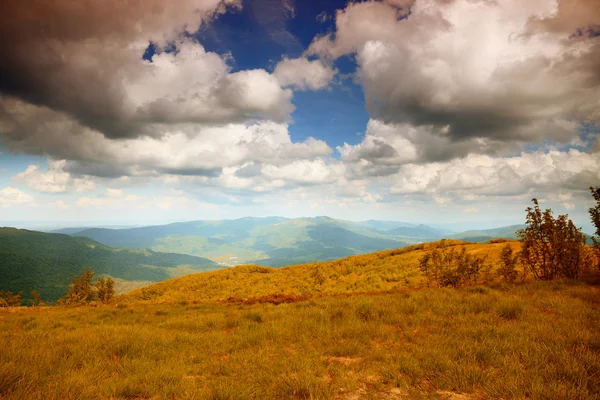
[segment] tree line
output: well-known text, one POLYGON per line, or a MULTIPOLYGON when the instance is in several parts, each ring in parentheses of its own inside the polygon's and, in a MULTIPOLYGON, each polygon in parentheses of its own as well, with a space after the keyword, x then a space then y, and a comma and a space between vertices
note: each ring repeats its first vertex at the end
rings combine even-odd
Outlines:
MULTIPOLYGON (((80 275, 74 276, 70 289, 67 294, 58 300, 58 305, 81 305, 96 301, 103 303, 110 303, 114 295, 114 279, 107 277, 99 276, 94 284, 92 282, 95 274, 89 267, 80 275)), ((0 291, 0 307, 12 307, 22 305, 22 292, 14 293, 7 291, 0 291)), ((30 301, 30 306, 39 306, 45 304, 41 299, 41 294, 34 289, 31 293, 32 298, 30 301)))

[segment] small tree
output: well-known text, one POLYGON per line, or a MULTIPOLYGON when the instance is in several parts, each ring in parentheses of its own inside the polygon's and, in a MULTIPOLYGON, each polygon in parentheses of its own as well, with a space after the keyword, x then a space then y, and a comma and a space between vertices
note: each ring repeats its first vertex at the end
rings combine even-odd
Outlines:
POLYGON ((500 268, 498 269, 498 273, 502 278, 506 282, 510 283, 515 281, 517 277, 516 264, 517 266, 518 256, 514 255, 511 246, 507 243, 501 251, 500 256, 500 268))
POLYGON ((95 295, 94 289, 91 283, 95 274, 89 267, 81 275, 77 275, 73 278, 73 282, 71 288, 67 294, 59 300, 59 304, 70 305, 79 305, 89 303, 94 299, 95 295))
POLYGON ((105 278, 100 276, 97 281, 95 285, 97 294, 97 298, 103 303, 109 303, 114 295, 114 281, 111 277, 105 278))
POLYGON ((537 279, 546 280, 551 280, 561 276, 566 278, 577 279, 581 270, 586 267, 587 253, 585 246, 585 238, 580 228, 576 228, 572 221, 568 219, 566 215, 560 215, 555 219, 552 214, 552 209, 547 209, 542 212, 539 207, 538 200, 533 198, 534 208, 528 207, 527 210, 526 228, 518 231, 517 233, 522 243, 520 257, 524 265, 537 279))
POLYGON ((595 187, 597 188, 590 187, 590 190, 594 199, 596 203, 595 206, 590 208, 589 212, 592 222, 595 227, 595 236, 591 239, 593 240, 596 258, 596 264, 599 269, 600 267, 600 187, 595 187))
POLYGON ((0 307, 13 307, 20 306, 21 304, 21 297, 23 292, 21 292, 14 294, 12 292, 8 291, 0 291, 0 307))
POLYGON ((32 299, 31 302, 32 306, 37 306, 41 305, 41 295, 38 291, 34 290, 30 292, 32 293, 31 294, 32 299))

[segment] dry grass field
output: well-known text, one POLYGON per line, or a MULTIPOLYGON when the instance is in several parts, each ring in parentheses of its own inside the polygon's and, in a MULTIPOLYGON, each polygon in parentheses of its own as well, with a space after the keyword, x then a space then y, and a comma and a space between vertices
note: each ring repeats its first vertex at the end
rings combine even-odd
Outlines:
MULTIPOLYGON (((117 297, 112 304, 74 307, 25 307, 0 309, 0 399, 381 399, 600 399, 600 286, 592 281, 527 281, 509 284, 490 282, 459 288, 425 288, 415 264, 424 249, 415 248, 354 257, 333 262, 274 269, 254 266, 239 267, 172 280, 117 297)), ((469 252, 487 253, 492 260, 503 245, 466 245, 469 252)))

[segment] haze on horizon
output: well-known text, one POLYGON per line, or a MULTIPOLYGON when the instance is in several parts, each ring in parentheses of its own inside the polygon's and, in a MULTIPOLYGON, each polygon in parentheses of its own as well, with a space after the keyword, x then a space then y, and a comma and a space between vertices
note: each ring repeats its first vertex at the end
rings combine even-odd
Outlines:
POLYGON ((137 2, 79 0, 21 1, 0 4, 0 225, 14 222, 23 225, 147 225, 178 221, 272 216, 295 217, 327 216, 346 220, 393 220, 419 223, 490 222, 522 223, 533 196, 556 213, 568 213, 578 226, 592 232, 587 210, 593 204, 588 187, 600 185, 600 0, 499 0, 392 0, 353 2, 329 0, 180 0, 175 6, 160 0, 137 2))

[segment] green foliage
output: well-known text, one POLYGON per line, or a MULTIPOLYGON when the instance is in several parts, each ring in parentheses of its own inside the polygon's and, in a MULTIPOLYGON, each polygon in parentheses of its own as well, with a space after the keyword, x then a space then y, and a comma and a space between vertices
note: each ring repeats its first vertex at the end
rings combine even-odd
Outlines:
MULTIPOLYGON (((337 259, 346 256, 406 246, 411 239, 400 238, 389 233, 373 230, 351 222, 322 217, 315 218, 301 218, 289 220, 281 218, 244 218, 236 220, 210 221, 196 221, 158 226, 116 230, 110 229, 89 229, 76 233, 77 236, 86 236, 107 245, 132 248, 150 248, 157 251, 173 252, 207 257, 224 265, 238 265, 248 263, 256 263, 269 266, 278 267, 293 264, 337 259)), ((432 240, 440 236, 433 233, 432 240)), ((421 237, 412 239, 421 241, 421 237)))
POLYGON ((512 248, 508 243, 502 250, 500 254, 500 266, 497 271, 504 281, 510 283, 514 282, 518 275, 516 268, 518 260, 518 255, 514 255, 512 248))
POLYGON ((67 294, 59 300, 59 304, 70 305, 81 305, 86 304, 94 300, 96 296, 92 282, 95 273, 89 268, 80 275, 78 275, 73 278, 73 282, 71 288, 67 294))
POLYGON ((457 287, 469 283, 474 283, 476 282, 482 268, 486 262, 486 258, 468 254, 464 246, 459 252, 453 247, 447 246, 443 239, 440 246, 425 254, 419 259, 419 267, 422 273, 427 280, 428 285, 449 286, 457 287))
POLYGON ((585 245, 586 240, 580 228, 576 228, 572 221, 565 215, 560 215, 555 219, 552 215, 552 209, 547 209, 542 212, 539 207, 538 201, 534 197, 533 201, 535 208, 527 207, 527 215, 526 228, 517 232, 522 243, 522 249, 520 257, 528 272, 532 273, 539 280, 550 280, 560 277, 564 277, 577 280, 581 271, 589 265, 591 259, 585 245))
POLYGON ((41 299, 41 295, 38 291, 34 290, 32 291, 31 292, 31 302, 32 306, 38 306, 42 304, 41 299))
POLYGON ((592 238, 596 254, 596 263, 598 268, 600 269, 600 187, 595 187, 597 188, 590 187, 590 190, 594 199, 597 204, 589 209, 589 213, 593 224, 595 228, 595 237, 592 238))
POLYGON ((23 299, 30 303, 32 289, 42 293, 46 302, 54 303, 68 291, 73 276, 80 274, 88 267, 100 275, 110 276, 119 281, 143 281, 156 282, 198 271, 209 271, 219 268, 218 264, 206 259, 180 254, 171 254, 142 250, 114 249, 82 237, 73 237, 62 234, 45 233, 11 228, 0 228, 0 290, 15 292, 24 291, 23 299))
POLYGON ((95 285, 97 298, 103 303, 109 303, 112 299, 114 295, 114 281, 111 277, 105 278, 102 276, 100 276, 97 281, 95 285))
POLYGON ((9 291, 0 291, 0 307, 11 307, 20 306, 21 304, 21 297, 23 292, 20 292, 15 294, 9 291))

